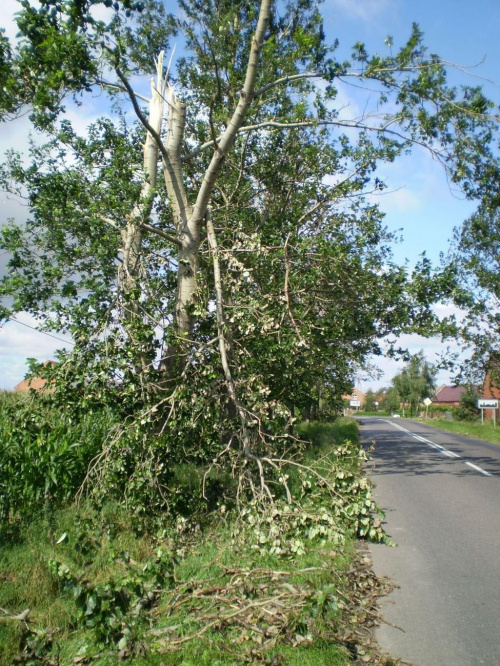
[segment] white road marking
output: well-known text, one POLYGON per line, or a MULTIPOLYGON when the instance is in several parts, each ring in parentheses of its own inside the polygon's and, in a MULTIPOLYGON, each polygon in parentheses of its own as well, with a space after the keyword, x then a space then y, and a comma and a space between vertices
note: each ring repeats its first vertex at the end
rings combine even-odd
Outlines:
POLYGON ((461 458, 461 456, 450 450, 447 450, 447 453, 452 457, 457 458, 461 458))
POLYGON ((478 466, 468 461, 466 461, 465 464, 481 473, 486 476, 492 476, 492 474, 484 470, 478 466))
MULTIPOLYGON (((403 427, 385 418, 384 421, 401 431, 406 433, 417 440, 427 444, 448 457, 459 459, 463 457, 447 449, 446 448, 410 431, 403 427)), ((465 464, 486 476, 494 476, 480 467, 468 461, 464 460, 465 464)))

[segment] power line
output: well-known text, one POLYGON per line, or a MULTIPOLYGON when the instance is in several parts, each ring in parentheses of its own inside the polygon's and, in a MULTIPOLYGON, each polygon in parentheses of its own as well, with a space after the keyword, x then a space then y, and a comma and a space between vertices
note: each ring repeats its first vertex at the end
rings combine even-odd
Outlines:
POLYGON ((37 332, 45 335, 52 338, 70 345, 75 345, 75 343, 71 341, 66 340, 49 333, 36 328, 13 318, 9 318, 8 320, 12 322, 17 323, 37 332))

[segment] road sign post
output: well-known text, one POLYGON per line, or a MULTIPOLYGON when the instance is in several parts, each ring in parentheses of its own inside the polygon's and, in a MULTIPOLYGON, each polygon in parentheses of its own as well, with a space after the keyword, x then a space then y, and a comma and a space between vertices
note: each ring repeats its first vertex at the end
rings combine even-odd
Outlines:
POLYGON ((432 401, 429 397, 423 399, 423 402, 425 406, 425 420, 427 420, 428 416, 428 408, 431 403, 432 405, 432 401))
POLYGON ((493 409, 493 420, 494 428, 496 425, 496 411, 498 408, 499 401, 495 399, 479 399, 477 402, 477 406, 481 411, 481 421, 484 425, 484 409, 493 409))

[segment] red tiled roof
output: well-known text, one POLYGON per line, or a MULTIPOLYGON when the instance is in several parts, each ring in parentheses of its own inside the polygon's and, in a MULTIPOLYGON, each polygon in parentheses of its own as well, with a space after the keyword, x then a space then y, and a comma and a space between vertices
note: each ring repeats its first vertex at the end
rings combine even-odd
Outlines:
MULTIPOLYGON (((36 391, 40 391, 42 390, 45 392, 50 393, 54 391, 53 387, 46 387, 47 380, 43 378, 39 377, 34 377, 23 380, 14 387, 14 392, 27 392, 32 389, 36 391)), ((57 364, 53 361, 45 361, 43 364, 44 366, 49 365, 53 365, 57 364)))
POLYGON ((38 391, 44 388, 47 380, 39 377, 35 377, 30 379, 26 379, 17 384, 14 388, 14 392, 26 392, 32 389, 38 391))
POLYGON ((432 403, 447 402, 460 402, 462 395, 465 391, 467 387, 461 386, 442 386, 438 391, 432 403))

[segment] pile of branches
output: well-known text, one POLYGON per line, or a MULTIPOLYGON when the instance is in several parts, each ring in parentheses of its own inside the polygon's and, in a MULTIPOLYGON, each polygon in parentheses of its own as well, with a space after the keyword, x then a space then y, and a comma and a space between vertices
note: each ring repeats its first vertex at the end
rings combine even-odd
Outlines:
POLYGON ((339 573, 330 564, 291 571, 260 568, 225 568, 218 584, 208 586, 206 580, 185 582, 170 590, 158 608, 153 611, 155 628, 150 630, 153 649, 161 653, 175 652, 184 648, 188 642, 201 640, 243 663, 284 663, 284 657, 276 654, 270 659, 270 654, 279 645, 297 646, 311 644, 318 639, 334 642, 344 647, 347 656, 358 663, 381 664, 389 663, 386 657, 379 652, 372 633, 373 629, 381 620, 377 605, 379 598, 389 592, 392 586, 386 579, 377 578, 371 569, 367 554, 357 551, 350 569, 339 573))

